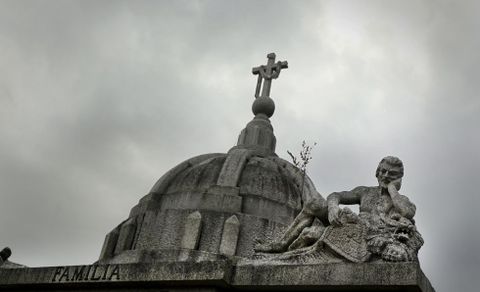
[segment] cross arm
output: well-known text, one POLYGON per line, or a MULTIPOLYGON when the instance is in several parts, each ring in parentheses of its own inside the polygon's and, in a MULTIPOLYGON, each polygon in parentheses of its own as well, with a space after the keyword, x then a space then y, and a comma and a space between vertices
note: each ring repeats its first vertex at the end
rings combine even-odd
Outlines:
POLYGON ((256 67, 252 68, 252 72, 254 75, 259 74, 262 66, 258 66, 260 67, 256 67))

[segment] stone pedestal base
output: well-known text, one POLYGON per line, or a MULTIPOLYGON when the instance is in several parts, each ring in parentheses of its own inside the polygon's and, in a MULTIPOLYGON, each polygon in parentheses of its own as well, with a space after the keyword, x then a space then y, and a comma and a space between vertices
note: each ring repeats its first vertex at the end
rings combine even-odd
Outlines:
POLYGON ((270 290, 297 291, 413 291, 430 292, 434 291, 429 281, 421 270, 418 263, 387 263, 383 262, 358 264, 348 263, 341 263, 310 265, 274 265, 249 263, 241 261, 236 264, 228 260, 189 262, 162 262, 143 264, 121 264, 74 266, 7 269, 0 269, 0 290, 33 291, 192 291, 228 291, 233 289, 240 291, 270 290))

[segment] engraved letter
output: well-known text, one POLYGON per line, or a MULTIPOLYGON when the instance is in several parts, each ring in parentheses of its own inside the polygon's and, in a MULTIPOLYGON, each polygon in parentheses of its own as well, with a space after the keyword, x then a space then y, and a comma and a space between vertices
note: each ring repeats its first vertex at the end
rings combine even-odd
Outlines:
POLYGON ((60 282, 65 276, 65 280, 67 281, 71 280, 69 278, 69 267, 65 266, 64 269, 64 270, 58 281, 60 282))
POLYGON ((71 281, 81 281, 85 278, 84 277, 83 275, 85 266, 77 266, 74 271, 72 277, 71 281))
POLYGON ((95 264, 91 275, 90 281, 91 280, 96 281, 101 279, 101 277, 100 275, 97 279, 95 276, 98 266, 96 265, 95 264))
POLYGON ((113 277, 116 276, 116 279, 119 280, 120 280, 120 276, 119 267, 118 265, 114 265, 113 271, 112 272, 109 278, 108 279, 108 280, 112 280, 113 277))
POLYGON ((51 282, 55 282, 56 281, 56 277, 60 276, 62 272, 63 268, 64 267, 57 267, 53 276, 51 282))
POLYGON ((108 263, 105 267, 104 265, 104 272, 102 278, 102 280, 106 280, 107 276, 108 268, 109 268, 109 264, 108 263))

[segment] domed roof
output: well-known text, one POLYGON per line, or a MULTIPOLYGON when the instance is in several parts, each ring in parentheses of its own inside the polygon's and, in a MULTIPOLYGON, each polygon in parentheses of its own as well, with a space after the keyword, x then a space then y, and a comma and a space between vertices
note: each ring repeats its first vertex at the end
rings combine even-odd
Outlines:
POLYGON ((274 108, 273 100, 266 96, 259 96, 254 103, 253 109, 255 116, 240 133, 237 144, 226 153, 216 153, 197 156, 182 162, 161 177, 146 196, 131 210, 129 218, 123 222, 108 234, 105 240, 100 259, 107 262, 133 262, 155 260, 167 257, 184 258, 209 258, 217 256, 239 256, 244 257, 252 255, 254 245, 261 241, 267 241, 279 235, 286 225, 290 223, 301 210, 303 201, 319 196, 309 178, 291 163, 278 157, 275 153, 276 140, 269 118, 273 114, 274 108))
MULTIPOLYGON (((256 155, 250 151, 242 151, 236 149, 227 154, 208 154, 195 157, 184 162, 167 173, 155 184, 148 197, 148 201, 157 200, 162 202, 154 208, 167 209, 211 210, 240 212, 266 218, 283 223, 289 223, 300 210, 305 196, 310 196, 312 189, 311 183, 308 179, 302 198, 302 184, 303 176, 297 168, 287 161, 275 156, 264 157, 256 155), (238 179, 222 183, 222 177, 235 177, 238 179), (225 195, 223 200, 218 200, 218 194, 225 195), (235 167, 230 164, 242 164, 242 167, 235 167), (234 196, 241 196, 242 205, 237 204, 241 199, 234 196)), ((144 204, 140 204, 132 212, 131 216, 136 215, 144 204)))

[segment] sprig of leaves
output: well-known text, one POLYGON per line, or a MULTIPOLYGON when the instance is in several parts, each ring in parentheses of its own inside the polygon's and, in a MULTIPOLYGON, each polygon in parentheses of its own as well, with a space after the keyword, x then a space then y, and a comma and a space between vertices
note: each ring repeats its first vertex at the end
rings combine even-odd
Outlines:
POLYGON ((288 149, 287 152, 290 157, 291 157, 292 161, 293 164, 304 173, 306 172, 307 167, 308 163, 312 160, 312 158, 311 154, 312 150, 317 143, 315 141, 313 145, 308 145, 304 139, 302 142, 302 149, 299 154, 299 159, 298 157, 294 155, 288 149))
POLYGON ((311 154, 312 150, 317 143, 315 141, 313 145, 311 145, 311 146, 307 144, 305 140, 303 140, 302 143, 302 150, 300 151, 299 158, 298 158, 294 155, 288 150, 287 151, 288 155, 292 158, 292 162, 302 173, 301 193, 303 194, 305 182, 306 171, 308 163, 312 160, 312 158, 311 154))

